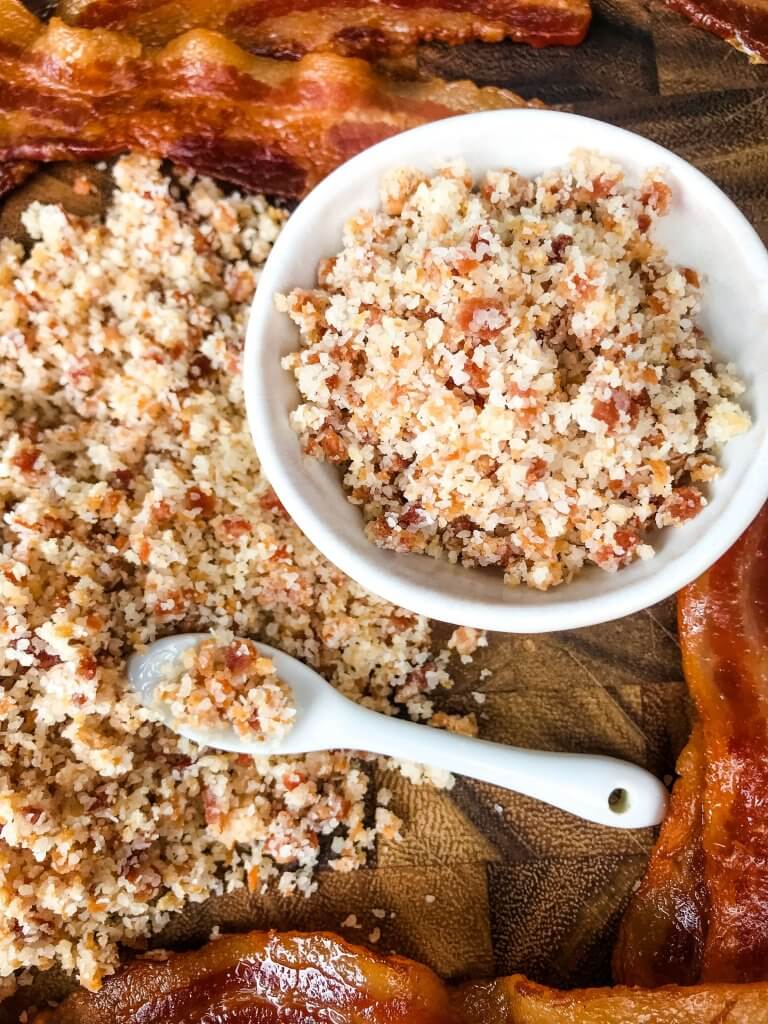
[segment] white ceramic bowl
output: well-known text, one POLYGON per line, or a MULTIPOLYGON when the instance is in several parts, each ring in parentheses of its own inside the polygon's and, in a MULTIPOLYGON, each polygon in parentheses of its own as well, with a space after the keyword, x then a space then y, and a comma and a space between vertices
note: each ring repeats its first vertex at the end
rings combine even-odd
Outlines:
POLYGON ((756 514, 768 494, 768 253, 744 216, 714 184, 685 161, 644 138, 605 123, 566 113, 524 108, 472 114, 428 124, 382 142, 350 160, 325 179, 297 208, 277 241, 262 274, 249 320, 244 361, 244 385, 250 428, 262 467, 284 506, 305 534, 330 561, 372 592, 406 608, 447 622, 510 632, 542 632, 590 625, 632 613, 671 595, 710 566, 732 544, 756 514), (340 251, 342 224, 359 206, 377 207, 377 188, 384 171, 409 164, 430 171, 449 159, 463 158, 474 173, 509 166, 529 176, 563 164, 576 147, 594 149, 622 163, 630 182, 649 167, 662 167, 674 193, 671 213, 661 220, 657 235, 666 246, 672 261, 698 269, 704 281, 701 323, 720 357, 734 362, 748 386, 745 402, 755 422, 750 432, 727 445, 723 454, 724 471, 710 490, 708 506, 688 524, 655 535, 656 556, 611 574, 593 567, 584 570, 574 581, 544 592, 505 586, 499 574, 487 569, 467 569, 436 558, 383 551, 365 539, 360 511, 346 500, 336 468, 303 455, 288 416, 300 399, 291 374, 281 368, 281 357, 299 346, 298 331, 287 316, 274 310, 274 292, 315 285, 318 261, 340 251))

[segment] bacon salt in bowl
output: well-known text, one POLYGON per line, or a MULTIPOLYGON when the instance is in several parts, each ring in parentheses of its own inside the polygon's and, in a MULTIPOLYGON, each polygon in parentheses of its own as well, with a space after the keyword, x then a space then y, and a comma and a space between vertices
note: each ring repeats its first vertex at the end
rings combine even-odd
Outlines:
POLYGON ((629 614, 668 596, 707 568, 747 526, 768 494, 767 254, 754 230, 721 191, 691 166, 648 140, 601 122, 558 112, 523 110, 476 114, 424 126, 375 146, 331 174, 294 212, 267 262, 250 315, 244 369, 250 428, 264 471, 295 522, 327 557, 366 588, 403 606, 443 621, 507 631, 543 631, 583 626, 629 614), (395 339, 382 343, 380 324, 360 332, 360 313, 395 293, 407 310, 421 299, 400 285, 424 277, 413 269, 452 259, 465 240, 469 248, 427 302, 435 317, 417 309, 414 328, 395 317, 395 339), (519 192, 488 233, 468 231, 454 214, 519 192), (405 333, 415 331, 420 392, 403 386, 405 333), (351 343, 342 390, 327 336, 351 343), (492 457, 478 454, 488 442, 489 410, 495 405, 509 414, 501 431, 495 413, 492 457), (497 244, 508 222, 534 242, 497 244), (571 190, 560 213, 558 168, 577 166, 562 177, 571 190), (488 382, 489 368, 506 376, 501 399, 488 382), (505 301, 474 301, 501 286, 505 301), (375 278, 371 261, 390 269, 375 278), (590 277, 594 264, 604 268, 598 282, 590 277), (395 168, 415 169, 394 180, 395 168))

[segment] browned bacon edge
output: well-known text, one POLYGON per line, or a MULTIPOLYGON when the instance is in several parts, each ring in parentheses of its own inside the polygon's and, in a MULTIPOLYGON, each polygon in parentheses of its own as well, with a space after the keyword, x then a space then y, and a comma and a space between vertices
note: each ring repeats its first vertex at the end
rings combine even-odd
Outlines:
POLYGON ((306 53, 320 50, 370 58, 404 54, 421 42, 435 40, 451 44, 475 40, 494 42, 507 38, 535 46, 576 45, 584 39, 590 20, 590 0, 222 0, 218 4, 205 0, 60 0, 56 13, 70 24, 130 32, 149 45, 163 45, 191 27, 220 31, 247 50, 264 55, 296 59, 306 53))
POLYGON ((479 88, 469 82, 393 81, 361 60, 330 54, 310 54, 296 63, 251 56, 221 35, 201 29, 189 31, 160 50, 145 48, 133 37, 99 29, 75 29, 54 18, 29 44, 3 33, 2 9, 16 0, 0 0, 0 161, 98 159, 130 150, 144 151, 253 190, 296 199, 346 159, 375 142, 419 124, 470 111, 523 106, 525 101, 503 89, 479 88))
POLYGON ((614 966, 616 979, 650 985, 671 981, 742 982, 768 978, 768 683, 768 505, 740 539, 709 571, 682 591, 678 600, 681 644, 686 679, 699 716, 693 736, 681 760, 681 774, 647 874, 622 923, 614 966))
POLYGON ((519 975, 452 988, 442 983, 430 969, 399 956, 385 956, 351 944, 330 933, 253 933, 221 937, 196 952, 166 955, 165 959, 137 960, 106 980, 98 993, 76 992, 57 1009, 39 1014, 34 1024, 204 1024, 287 1024, 312 1021, 339 1024, 515 1024, 638 1024, 642 1021, 679 1024, 768 1024, 768 984, 667 987, 653 990, 600 988, 562 992, 532 983, 519 975))
POLYGON ((768 4, 763 0, 663 0, 668 6, 684 15, 701 28, 719 36, 746 54, 756 63, 768 62, 768 4))

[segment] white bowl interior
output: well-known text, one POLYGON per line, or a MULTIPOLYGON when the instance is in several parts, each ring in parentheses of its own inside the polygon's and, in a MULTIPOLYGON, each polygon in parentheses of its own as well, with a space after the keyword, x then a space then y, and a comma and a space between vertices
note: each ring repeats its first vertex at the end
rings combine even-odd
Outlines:
POLYGON ((574 115, 544 110, 511 110, 466 115, 417 128, 371 148, 339 168, 315 189, 289 219, 264 268, 248 325, 244 370, 244 385, 251 432, 265 473, 293 519, 325 556, 368 589, 404 607, 445 621, 507 631, 543 631, 587 625, 629 614, 675 592, 714 562, 751 521, 768 494, 768 253, 744 217, 713 183, 684 161, 646 139, 604 123, 574 115), (462 568, 427 556, 398 554, 381 550, 365 539, 360 511, 346 500, 336 468, 304 456, 288 418, 300 399, 291 374, 280 368, 281 357, 299 346, 298 332, 288 317, 274 310, 274 292, 315 286, 318 261, 340 251, 343 222, 361 206, 377 207, 380 175, 393 167, 410 165, 432 172, 445 162, 461 157, 475 175, 492 168, 510 167, 529 176, 566 163, 575 148, 593 149, 620 162, 631 183, 650 167, 661 167, 673 191, 672 209, 657 231, 673 262, 696 268, 704 280, 701 324, 723 361, 733 361, 748 386, 744 401, 755 422, 749 433, 731 442, 723 451, 723 473, 710 489, 708 506, 690 523, 654 534, 655 557, 610 574, 589 567, 572 582, 544 592, 506 586, 497 572, 462 568))

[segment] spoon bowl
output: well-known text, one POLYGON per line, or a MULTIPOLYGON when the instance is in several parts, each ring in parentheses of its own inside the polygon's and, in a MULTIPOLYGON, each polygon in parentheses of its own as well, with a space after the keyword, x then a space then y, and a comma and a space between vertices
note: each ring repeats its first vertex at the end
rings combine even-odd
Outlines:
POLYGON ((617 828, 641 828, 660 824, 669 798, 664 784, 641 766, 600 755, 527 750, 444 731, 374 712, 346 698, 312 669, 286 653, 263 643, 255 644, 262 655, 272 658, 278 677, 291 689, 297 710, 292 728, 279 739, 257 742, 238 735, 234 729, 198 730, 174 720, 167 705, 155 698, 155 687, 178 666, 185 651, 199 644, 209 634, 187 633, 160 639, 128 659, 128 680, 142 703, 160 715, 167 727, 198 744, 255 756, 294 755, 330 749, 351 749, 426 764, 507 788, 545 802, 593 822, 617 828))

